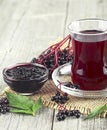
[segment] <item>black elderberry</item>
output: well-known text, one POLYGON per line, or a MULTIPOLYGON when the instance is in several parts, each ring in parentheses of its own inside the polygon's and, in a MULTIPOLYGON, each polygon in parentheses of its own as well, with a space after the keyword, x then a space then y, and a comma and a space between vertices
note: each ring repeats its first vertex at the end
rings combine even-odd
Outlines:
POLYGON ((0 108, 4 107, 3 106, 3 104, 0 104, 0 108))
POLYGON ((50 56, 50 59, 54 59, 54 55, 52 53, 50 56))
POLYGON ((73 84, 70 82, 67 82, 63 83, 64 85, 71 88, 72 86, 73 88, 73 84))
POLYGON ((57 101, 59 102, 58 103, 62 104, 66 103, 66 101, 62 99, 57 101))
POLYGON ((35 59, 34 57, 31 62, 32 63, 36 63, 37 61, 36 57, 35 59))
POLYGON ((66 103, 67 100, 69 100, 68 95, 61 95, 60 92, 56 92, 55 96, 53 96, 51 97, 51 101, 56 101, 54 102, 62 104, 66 103))
POLYGON ((80 111, 78 110, 74 110, 74 113, 80 113, 80 111))
POLYGON ((66 115, 63 111, 59 111, 56 115, 58 121, 61 121, 65 119, 66 117, 66 115))
POLYGON ((76 113, 75 116, 77 118, 78 118, 82 115, 80 113, 76 113))
POLYGON ((0 101, 0 113, 5 114, 7 112, 9 112, 9 103, 8 99, 4 97, 5 98, 1 98, 0 101))
POLYGON ((68 56, 67 60, 68 58, 68 62, 71 62, 71 64, 73 60, 73 56, 68 56))
POLYGON ((57 91, 56 94, 56 96, 60 96, 60 92, 57 91))
POLYGON ((60 103, 59 99, 55 99, 56 104, 57 103, 60 103))
POLYGON ((51 99, 51 101, 55 101, 55 96, 52 96, 51 99))
POLYGON ((74 116, 77 118, 79 118, 81 114, 79 110, 74 110, 74 116))
POLYGON ((49 48, 41 54, 37 59, 35 58, 30 62, 37 63, 41 64, 47 67, 49 71, 49 75, 50 77, 48 78, 51 78, 51 75, 53 71, 55 68, 68 62, 72 62, 73 57, 71 53, 70 55, 70 48, 60 49, 61 48, 57 49, 57 48, 53 51, 52 52, 53 48, 52 47, 52 51, 51 48, 49 48))
POLYGON ((74 116, 75 115, 74 112, 76 111, 72 110, 70 111, 68 112, 70 112, 70 116, 74 116))
POLYGON ((66 115, 64 114, 61 115, 62 120, 64 120, 66 117, 66 115))
POLYGON ((74 84, 74 88, 76 89, 80 89, 80 86, 78 84, 74 84))
POLYGON ((59 121, 63 120, 67 117, 74 117, 78 118, 82 115, 81 114, 79 110, 59 110, 57 114, 56 115, 57 120, 59 121))
POLYGON ((62 116, 58 116, 57 119, 59 121, 63 120, 62 119, 62 116))
POLYGON ((6 114, 7 110, 3 108, 2 107, 1 112, 2 114, 6 114))
POLYGON ((7 106, 6 111, 9 112, 10 108, 8 107, 7 106))
POLYGON ((67 87, 75 89, 80 89, 80 86, 78 84, 74 84, 70 82, 66 82, 62 84, 65 85, 67 87))

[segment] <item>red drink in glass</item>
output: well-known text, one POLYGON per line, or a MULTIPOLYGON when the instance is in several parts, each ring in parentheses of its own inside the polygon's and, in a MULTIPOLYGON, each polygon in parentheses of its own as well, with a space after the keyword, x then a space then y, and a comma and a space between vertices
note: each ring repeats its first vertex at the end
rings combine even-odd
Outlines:
MULTIPOLYGON (((73 63, 71 69, 71 77, 73 82, 80 85, 80 89, 85 90, 101 90, 105 88, 106 88, 107 84, 107 33, 104 29, 107 27, 107 21, 99 20, 100 21, 92 19, 90 20, 84 20, 76 21, 78 24, 79 29, 77 32, 73 30, 73 31, 71 30, 72 45, 73 45, 74 56, 73 63), (103 24, 105 23, 106 23, 106 24, 105 28, 100 25, 102 28, 98 29, 98 24, 103 24), (84 27, 85 25, 84 21, 88 24, 86 27, 81 28, 81 27, 84 22, 84 27), (89 26, 90 23, 92 22, 96 23, 95 26, 89 26), (104 23, 99 23, 99 21, 101 22, 105 22, 104 23), (81 21, 81 25, 80 23, 81 21)), ((93 23, 92 25, 94 25, 93 23)))

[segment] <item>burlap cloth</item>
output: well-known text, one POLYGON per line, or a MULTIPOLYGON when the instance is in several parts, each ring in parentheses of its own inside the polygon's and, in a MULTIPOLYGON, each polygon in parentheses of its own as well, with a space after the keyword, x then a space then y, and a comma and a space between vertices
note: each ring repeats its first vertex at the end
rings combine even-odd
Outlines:
MULTIPOLYGON (((93 98, 85 98, 75 97, 71 95, 67 95, 69 96, 69 100, 64 104, 64 107, 69 110, 76 109, 81 110, 79 111, 83 114, 87 114, 89 113, 95 108, 102 105, 107 104, 107 98, 103 97, 95 98, 91 99, 93 98)), ((51 102, 51 97, 55 95, 56 91, 56 89, 57 89, 52 80, 48 80, 44 85, 41 90, 36 93, 30 97, 35 100, 39 98, 38 97, 42 96, 40 97, 42 97, 43 105, 50 108, 57 109, 58 109, 59 105, 58 107, 58 104, 52 101, 51 102)), ((107 113, 107 111, 106 111, 99 116, 101 117, 106 117, 107 113)), ((13 91, 9 89, 9 88, 8 86, 9 91, 13 91)))

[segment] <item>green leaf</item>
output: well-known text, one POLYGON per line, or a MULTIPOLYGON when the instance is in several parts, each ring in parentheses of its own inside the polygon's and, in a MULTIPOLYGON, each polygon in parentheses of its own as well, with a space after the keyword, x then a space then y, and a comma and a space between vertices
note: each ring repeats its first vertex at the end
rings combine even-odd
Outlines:
POLYGON ((102 113, 103 112, 105 112, 103 111, 107 109, 107 105, 105 104, 106 105, 100 106, 96 108, 88 115, 84 118, 84 120, 92 118, 102 113))
POLYGON ((30 98, 29 97, 20 95, 7 92, 5 92, 9 101, 9 106, 11 107, 10 112, 21 113, 35 115, 36 111, 42 107, 42 102, 41 97, 36 101, 35 101, 30 98))
POLYGON ((29 110, 17 109, 18 108, 14 108, 10 109, 10 112, 16 113, 20 113, 33 115, 33 112, 29 110))
POLYGON ((32 101, 34 100, 32 100, 26 96, 24 96, 20 95, 7 92, 5 92, 7 97, 9 101, 9 105, 12 107, 14 107, 22 109, 29 109, 29 105, 31 108, 34 102, 32 101))
POLYGON ((42 109, 42 101, 41 96, 33 105, 32 109, 33 113, 33 115, 35 115, 36 111, 40 109, 41 107, 42 109))

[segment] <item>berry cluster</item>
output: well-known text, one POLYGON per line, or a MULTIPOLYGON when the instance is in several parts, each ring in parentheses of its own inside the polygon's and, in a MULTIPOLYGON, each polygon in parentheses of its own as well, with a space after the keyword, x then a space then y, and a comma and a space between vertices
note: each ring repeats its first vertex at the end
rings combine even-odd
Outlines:
POLYGON ((69 100, 67 93, 62 94, 64 95, 59 94, 61 93, 57 91, 57 93, 55 94, 56 95, 51 97, 51 101, 56 101, 54 102, 58 103, 58 108, 59 106, 58 111, 58 113, 56 115, 57 120, 59 121, 63 120, 67 117, 74 117, 78 118, 82 115, 81 114, 79 110, 66 110, 64 106, 63 107, 64 102, 65 104, 67 100, 69 100))
POLYGON ((70 49, 65 49, 61 51, 59 49, 58 54, 58 65, 62 65, 68 62, 71 62, 73 59, 73 55, 70 55, 69 50, 70 49))
POLYGON ((57 114, 56 115, 58 121, 62 121, 63 120, 67 117, 74 117, 78 118, 82 115, 81 114, 79 110, 59 110, 57 114))
POLYGON ((0 111, 2 114, 6 114, 4 113, 9 112, 9 102, 7 98, 1 98, 0 101, 0 111))
POLYGON ((75 89, 80 89, 80 86, 78 84, 74 84, 70 82, 66 82, 62 84, 65 85, 67 87, 75 89))
POLYGON ((53 70, 59 66, 69 62, 72 62, 73 56, 73 52, 71 46, 71 38, 69 34, 67 37, 60 42, 56 44, 51 46, 40 54, 37 59, 35 58, 33 58, 31 62, 36 63, 42 64, 43 65, 47 67, 49 71, 49 78, 51 78, 51 73, 52 75, 53 70), (67 44, 66 48, 65 46, 64 48, 63 45, 66 45, 67 44), (68 45, 67 42, 68 40, 68 45), (63 48, 62 50, 62 46, 63 48))
MULTIPOLYGON (((69 50, 63 49, 65 50, 58 50, 57 54, 58 53, 57 65, 56 63, 55 65, 56 61, 56 58, 54 53, 49 56, 48 58, 43 60, 40 64, 41 64, 47 67, 49 71, 50 77, 51 75, 51 74, 55 68, 59 66, 72 61, 73 57, 74 56, 69 54, 69 50)), ((34 63, 38 63, 38 59, 34 58, 33 58, 31 62, 34 63)))
POLYGON ((37 78, 41 78, 39 77, 45 74, 45 69, 44 68, 36 67, 17 67, 13 69, 11 69, 6 71, 6 74, 14 79, 21 80, 32 80, 37 78))
POLYGON ((69 98, 67 94, 65 92, 64 95, 61 95, 60 92, 57 92, 56 95, 51 97, 51 101, 54 101, 59 104, 63 104, 66 103, 67 100, 69 100, 69 98))

